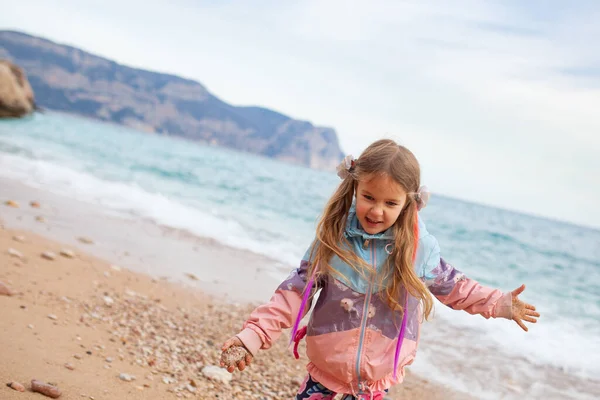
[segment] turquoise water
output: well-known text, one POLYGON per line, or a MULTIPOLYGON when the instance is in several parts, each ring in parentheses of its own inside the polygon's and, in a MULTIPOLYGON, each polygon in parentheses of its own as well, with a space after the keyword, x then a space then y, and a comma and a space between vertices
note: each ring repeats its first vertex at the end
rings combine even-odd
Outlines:
MULTIPOLYGON (((59 114, 49 113, 20 120, 0 122, 0 176, 97 205, 131 218, 149 218, 162 225, 186 230, 199 236, 210 237, 234 247, 267 255, 289 265, 296 265, 311 240, 316 222, 325 203, 339 181, 334 173, 316 171, 250 155, 171 138, 135 132, 125 128, 59 114)), ((544 366, 581 379, 596 379, 600 371, 600 231, 433 195, 430 205, 421 213, 430 230, 439 240, 443 257, 474 278, 486 284, 509 291, 526 282, 525 300, 536 305, 543 314, 542 321, 525 336, 512 321, 489 321, 437 307, 444 334, 467 328, 486 336, 485 346, 497 350, 500 364, 511 357, 525 358, 530 365, 544 366)), ((456 339, 456 346, 469 346, 469 339, 463 343, 456 339)), ((443 340, 431 334, 430 341, 443 340)))

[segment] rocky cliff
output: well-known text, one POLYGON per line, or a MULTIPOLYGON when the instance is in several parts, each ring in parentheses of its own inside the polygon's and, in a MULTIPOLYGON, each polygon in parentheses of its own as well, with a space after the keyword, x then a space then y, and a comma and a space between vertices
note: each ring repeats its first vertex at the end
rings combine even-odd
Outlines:
POLYGON ((0 59, 8 59, 24 68, 35 93, 37 104, 44 108, 63 111, 126 125, 139 130, 180 137, 258 154, 319 169, 331 169, 343 158, 336 132, 330 128, 313 126, 310 122, 297 120, 271 110, 259 107, 240 107, 227 104, 212 94, 200 83, 176 76, 128 67, 69 46, 58 44, 45 39, 11 31, 0 31, 0 59))
POLYGON ((24 116, 33 112, 36 108, 33 91, 25 73, 22 68, 9 61, 0 59, 0 118, 15 118, 24 116))

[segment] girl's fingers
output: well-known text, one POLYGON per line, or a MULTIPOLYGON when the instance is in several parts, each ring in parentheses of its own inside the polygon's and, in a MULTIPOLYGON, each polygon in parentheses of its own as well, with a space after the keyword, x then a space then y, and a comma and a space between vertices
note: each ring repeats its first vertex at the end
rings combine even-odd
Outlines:
POLYGON ((512 291, 512 294, 513 298, 514 298, 521 294, 525 289, 525 285, 523 284, 518 288, 512 291))
POLYGON ((235 371, 235 367, 233 366, 229 366, 227 369, 227 370, 229 373, 233 373, 235 371))
POLYGON ((523 322, 519 319, 515 319, 515 321, 523 330, 527 332, 528 330, 528 329, 523 322))
POLYGON ((233 339, 228 339, 222 346, 221 350, 224 351, 226 350, 233 345, 233 339))
POLYGON ((253 357, 250 353, 247 353, 245 357, 245 362, 248 367, 251 364, 253 357))
POLYGON ((525 310, 525 315, 536 317, 540 317, 540 314, 537 312, 529 310, 525 310))
POLYGON ((242 371, 245 369, 246 365, 244 360, 243 360, 239 362, 238 363, 237 365, 239 370, 242 371))
POLYGON ((534 310, 534 311, 536 310, 535 306, 525 303, 524 306, 526 309, 530 310, 534 310))
POLYGON ((537 321, 536 319, 526 316, 524 316, 523 319, 524 320, 531 323, 536 323, 537 321))

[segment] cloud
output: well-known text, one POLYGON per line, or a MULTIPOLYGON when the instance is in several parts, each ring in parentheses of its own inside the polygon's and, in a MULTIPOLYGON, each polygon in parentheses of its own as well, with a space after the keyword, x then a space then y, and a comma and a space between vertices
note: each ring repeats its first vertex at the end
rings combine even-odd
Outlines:
POLYGON ((382 136, 394 137, 410 146, 420 158, 429 187, 445 194, 600 227, 600 212, 594 204, 600 199, 600 188, 597 183, 600 172, 597 106, 600 102, 600 54, 596 50, 596 38, 600 37, 600 6, 596 2, 488 1, 373 1, 309 0, 301 2, 180 1, 173 3, 62 1, 61 8, 42 1, 23 1, 12 4, 0 18, 0 24, 23 29, 76 45, 131 65, 181 74, 199 80, 217 95, 234 104, 260 104, 323 125, 336 127, 345 150, 356 155, 373 140, 382 136))

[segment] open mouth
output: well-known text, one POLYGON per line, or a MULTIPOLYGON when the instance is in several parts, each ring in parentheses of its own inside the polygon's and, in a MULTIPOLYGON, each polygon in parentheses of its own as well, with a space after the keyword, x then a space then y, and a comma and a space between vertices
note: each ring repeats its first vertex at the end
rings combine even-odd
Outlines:
POLYGON ((371 225, 376 225, 381 223, 384 221, 377 221, 373 220, 368 217, 365 216, 366 222, 371 225))

